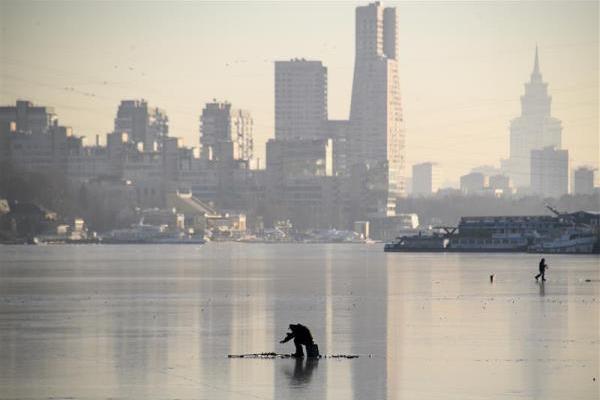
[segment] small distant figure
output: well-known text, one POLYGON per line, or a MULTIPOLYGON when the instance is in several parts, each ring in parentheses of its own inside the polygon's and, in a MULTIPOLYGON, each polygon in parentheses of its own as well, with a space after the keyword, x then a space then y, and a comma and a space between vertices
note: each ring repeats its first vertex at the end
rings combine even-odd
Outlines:
POLYGON ((302 348, 302 344, 306 346, 307 354, 308 357, 319 357, 318 346, 314 343, 312 335, 309 329, 305 326, 301 324, 289 324, 290 333, 289 331, 286 336, 280 343, 285 343, 294 338, 294 342, 296 350, 292 356, 297 357, 303 357, 304 353, 302 348))
POLYGON ((545 259, 543 258, 542 258, 539 264, 539 274, 536 275, 535 278, 537 282, 540 277, 542 278, 542 281, 546 281, 545 276, 545 272, 548 267, 549 266, 545 263, 545 259))
POLYGON ((496 274, 492 274, 488 277, 490 278, 490 283, 493 283, 495 275, 496 274))

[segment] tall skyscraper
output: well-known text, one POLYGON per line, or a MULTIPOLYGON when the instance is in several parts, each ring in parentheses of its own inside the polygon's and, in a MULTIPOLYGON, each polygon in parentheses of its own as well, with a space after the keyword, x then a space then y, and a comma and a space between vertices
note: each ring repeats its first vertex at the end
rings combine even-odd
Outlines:
POLYGON ((370 209, 376 207, 378 215, 394 215, 396 198, 404 194, 403 174, 404 162, 404 134, 402 125, 403 121, 399 83, 397 37, 398 18, 396 9, 391 7, 384 8, 379 1, 368 5, 356 8, 355 44, 355 63, 351 103, 349 137, 349 164, 352 169, 359 164, 382 171, 385 175, 382 180, 384 187, 374 189, 379 193, 376 197, 376 205, 370 205, 370 209))
POLYGON ((303 59, 293 59, 289 61, 275 61, 275 138, 279 140, 302 138, 307 139, 326 138, 327 107, 327 68, 322 65, 321 61, 310 61, 303 59))
POLYGON ((531 189, 533 193, 546 197, 550 197, 557 198, 568 193, 568 151, 556 149, 551 146, 540 149, 531 151, 531 189))
POLYGON ((439 168, 436 163, 426 162, 413 165, 412 170, 412 194, 415 196, 430 196, 439 190, 440 183, 439 168))
POLYGON ((521 98, 521 115, 511 121, 510 132, 510 157, 502 163, 504 172, 508 174, 515 187, 525 187, 533 184, 530 180, 530 155, 532 150, 539 149, 549 146, 560 148, 562 128, 561 121, 551 116, 551 98, 548 94, 548 84, 543 82, 539 64, 538 50, 536 45, 533 70, 529 82, 525 84, 525 93, 521 98))
POLYGON ((144 152, 157 151, 162 145, 162 139, 168 136, 168 119, 165 112, 158 108, 149 107, 145 100, 122 100, 119 106, 115 120, 114 127, 114 132, 118 134, 127 133, 130 141, 137 144, 142 143, 144 152))
POLYGON ((325 137, 325 123, 327 119, 327 68, 319 61, 311 61, 296 58, 289 61, 275 61, 275 139, 312 139, 325 137))
POLYGON ((250 161, 253 156, 253 119, 248 111, 236 109, 232 109, 231 104, 226 102, 223 103, 214 101, 205 105, 200 118, 200 133, 201 157, 210 160, 227 160, 250 161))

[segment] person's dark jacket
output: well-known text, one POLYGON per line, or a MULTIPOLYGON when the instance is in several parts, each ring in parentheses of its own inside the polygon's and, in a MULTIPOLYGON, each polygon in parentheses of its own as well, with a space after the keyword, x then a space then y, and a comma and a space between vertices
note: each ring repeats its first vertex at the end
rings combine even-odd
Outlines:
POLYGON ((296 342, 303 344, 313 344, 313 338, 309 329, 303 325, 299 324, 289 324, 290 333, 289 331, 286 336, 280 343, 285 343, 294 338, 296 342))

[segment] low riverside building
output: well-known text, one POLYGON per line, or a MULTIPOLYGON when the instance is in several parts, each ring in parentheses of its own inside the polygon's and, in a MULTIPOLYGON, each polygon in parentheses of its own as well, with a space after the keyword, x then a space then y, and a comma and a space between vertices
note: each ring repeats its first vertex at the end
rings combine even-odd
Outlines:
POLYGON ((212 217, 216 217, 220 214, 209 205, 194 197, 191 191, 176 191, 167 194, 167 206, 176 210, 184 215, 184 223, 187 228, 193 230, 195 234, 204 235, 207 228, 207 218, 212 217))
POLYGON ((392 216, 380 216, 382 217, 374 216, 369 219, 371 236, 372 239, 387 241, 393 240, 395 238, 400 235, 408 233, 415 233, 415 231, 419 225, 418 215, 413 213, 409 213, 407 214, 399 214, 392 216))
POLYGON ((216 240, 221 239, 233 239, 240 238, 247 233, 246 220, 246 216, 244 213, 235 211, 227 211, 216 217, 211 217, 208 221, 208 223, 211 228, 212 238, 216 240))
POLYGON ((336 177, 304 176, 288 177, 277 184, 268 186, 266 195, 268 207, 265 211, 265 221, 268 226, 273 226, 279 220, 289 219, 296 229, 302 230, 319 228, 323 229, 341 225, 341 208, 342 200, 340 190, 340 180, 336 177))
POLYGON ((183 214, 178 212, 175 208, 169 209, 162 209, 154 208, 152 209, 148 209, 142 210, 140 216, 144 224, 154 225, 157 226, 162 225, 166 225, 169 229, 174 230, 185 230, 185 219, 183 214))
POLYGON ((95 232, 89 232, 85 221, 81 218, 75 218, 63 221, 55 226, 52 226, 50 230, 45 231, 40 235, 38 237, 39 241, 45 243, 84 243, 97 242, 97 238, 95 232))

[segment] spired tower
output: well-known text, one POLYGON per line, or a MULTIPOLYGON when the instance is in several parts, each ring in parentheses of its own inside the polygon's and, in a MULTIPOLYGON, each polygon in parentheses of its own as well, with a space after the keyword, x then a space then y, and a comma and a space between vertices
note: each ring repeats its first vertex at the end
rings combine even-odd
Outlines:
POLYGON ((547 83, 543 82, 539 66, 538 49, 536 45, 533 72, 532 70, 530 81, 525 84, 525 93, 521 98, 521 115, 511 121, 510 130, 510 158, 504 161, 502 166, 505 173, 509 176, 515 187, 527 187, 531 186, 530 177, 530 163, 531 151, 549 147, 561 148, 562 125, 560 120, 551 116, 551 98, 548 94, 547 83))
POLYGON ((404 142, 403 121, 399 83, 397 37, 398 18, 396 9, 392 7, 383 8, 380 1, 356 8, 355 45, 355 62, 348 137, 349 153, 348 163, 352 171, 363 171, 367 175, 379 175, 369 183, 370 193, 363 214, 394 215, 396 198, 404 194, 403 170, 404 166, 404 142))

